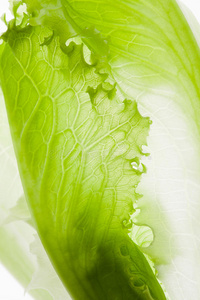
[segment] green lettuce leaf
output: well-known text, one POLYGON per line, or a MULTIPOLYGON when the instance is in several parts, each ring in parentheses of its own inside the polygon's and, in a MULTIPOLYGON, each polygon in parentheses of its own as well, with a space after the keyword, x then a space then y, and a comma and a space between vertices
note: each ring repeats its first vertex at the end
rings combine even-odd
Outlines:
MULTIPOLYGON (((95 56, 103 61, 102 68, 106 68, 114 79, 124 95, 137 100, 139 109, 142 114, 149 116, 153 122, 148 143, 151 159, 145 161, 148 171, 141 183, 139 191, 145 196, 137 203, 137 208, 141 213, 134 220, 137 224, 149 226, 153 230, 154 238, 153 243, 148 247, 143 249, 156 263, 160 278, 164 284, 171 299, 196 299, 200 297, 199 285, 200 279, 199 275, 200 219, 199 187, 200 177, 199 139, 200 85, 200 70, 199 66, 200 54, 198 43, 199 37, 199 30, 193 18, 181 10, 175 0, 127 1, 105 1, 63 0, 53 2, 57 9, 62 12, 66 19, 64 30, 69 31, 69 22, 88 46, 95 56), (105 58, 105 47, 98 45, 97 51, 95 34, 98 32, 109 47, 105 58), (185 19, 184 14, 188 17, 191 29, 185 19), (191 27, 194 31, 195 37, 192 32, 191 27)), ((30 22, 44 25, 54 30, 52 23, 43 16, 47 2, 39 0, 41 10, 36 3, 31 7, 30 0, 26 1, 29 12, 33 13, 30 22)), ((60 35, 59 31, 55 32, 60 35)))
MULTIPOLYGON (((23 19, 21 26, 16 27, 13 21, 3 39, 7 42, 1 47, 1 78, 14 144, 23 185, 32 215, 43 243, 57 272, 74 299, 166 299, 147 261, 149 257, 155 262, 161 279, 171 299, 179 300, 198 299, 200 295, 199 286, 199 230, 200 208, 199 199, 200 163, 199 152, 200 70, 199 65, 200 53, 198 44, 179 7, 174 0, 129 1, 41 0, 24 0, 29 16, 23 19), (140 199, 135 190, 145 169, 140 162, 149 128, 149 119, 140 116, 149 116, 153 121, 148 142, 151 156, 144 161, 148 171, 144 176, 138 191, 145 196, 140 199), (67 39, 76 37, 92 51, 89 60, 84 57, 86 48, 75 43, 65 46, 67 39), (139 111, 133 99, 137 99, 139 111), (26 26, 27 20, 31 26, 26 26), (132 221, 139 226, 133 226, 132 221)), ((199 30, 188 14, 184 11, 197 39, 199 30)))
POLYGON ((6 103, 9 121, 24 191, 37 229, 43 244, 57 272, 74 299, 159 299, 165 299, 164 294, 155 276, 144 255, 128 235, 131 226, 130 215, 134 211, 133 204, 139 197, 135 191, 144 167, 138 165, 149 129, 149 119, 141 116, 134 101, 124 99, 123 103, 115 86, 105 80, 108 75, 98 72, 98 66, 87 64, 83 56, 83 47, 72 42, 67 46, 60 48, 59 39, 53 37, 52 32, 44 28, 27 26, 23 28, 12 25, 4 36, 5 42, 1 57, 1 81, 6 103))

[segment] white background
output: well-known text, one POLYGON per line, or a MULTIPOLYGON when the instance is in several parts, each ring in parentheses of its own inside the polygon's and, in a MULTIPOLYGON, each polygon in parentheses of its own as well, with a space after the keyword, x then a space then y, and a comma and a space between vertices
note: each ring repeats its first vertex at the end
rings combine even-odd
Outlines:
MULTIPOLYGON (((28 295, 24 295, 24 290, 17 282, 1 264, 0 265, 0 300, 30 300, 33 298, 28 295)), ((199 21, 200 23, 200 5, 199 0, 182 0, 182 2, 188 6, 192 11, 196 17, 199 21)), ((11 15, 8 9, 9 3, 8 5, 8 0, 0 0, 0 16, 2 16, 2 14, 6 12, 7 18, 8 21, 11 17, 11 15)), ((0 22, 0 33, 5 32, 6 28, 5 24, 1 21, 0 22)))

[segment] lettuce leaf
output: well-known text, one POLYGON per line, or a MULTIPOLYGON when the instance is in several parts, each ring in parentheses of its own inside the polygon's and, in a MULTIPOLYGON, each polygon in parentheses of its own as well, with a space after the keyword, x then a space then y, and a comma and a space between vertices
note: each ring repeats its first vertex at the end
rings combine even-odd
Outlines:
POLYGON ((6 102, 7 111, 24 191, 37 229, 44 246, 52 261, 57 272, 73 297, 79 299, 114 299, 119 298, 130 299, 134 297, 138 299, 166 299, 163 292, 145 257, 128 235, 130 213, 134 212, 133 205, 137 198, 136 189, 142 170, 132 167, 132 163, 137 165, 142 154, 142 145, 145 145, 149 127, 149 119, 141 117, 137 109, 136 103, 130 100, 119 101, 115 85, 105 81, 106 74, 98 73, 95 66, 87 64, 84 59, 82 46, 72 42, 61 50, 58 38, 54 38, 49 30, 39 27, 29 27, 21 28, 13 26, 3 37, 6 41, 1 57, 1 80, 6 102))
POLYGON ((198 299, 200 295, 199 286, 199 211, 199 124, 200 96, 199 85, 200 73, 199 62, 200 54, 199 47, 177 3, 171 0, 131 1, 110 1, 25 0, 29 17, 27 26, 27 16, 20 27, 11 22, 8 31, 4 36, 5 43, 1 48, 1 80, 14 144, 22 181, 28 204, 43 244, 57 272, 74 299, 166 299, 164 294, 148 262, 149 256, 155 264, 170 299, 198 299), (143 116, 149 116, 153 120, 148 141, 151 156, 144 161, 148 171, 143 177, 138 191, 145 196, 141 199, 135 190, 146 168, 141 162, 149 129, 149 119, 143 116), (149 226, 153 232, 153 242, 146 240, 149 226), (92 53, 86 64, 85 45, 92 53), (141 242, 140 232, 131 222, 141 227, 141 242), (77 35, 83 45, 77 45, 77 35), (75 37, 75 43, 68 42, 75 37), (138 102, 139 110, 134 99, 138 102))

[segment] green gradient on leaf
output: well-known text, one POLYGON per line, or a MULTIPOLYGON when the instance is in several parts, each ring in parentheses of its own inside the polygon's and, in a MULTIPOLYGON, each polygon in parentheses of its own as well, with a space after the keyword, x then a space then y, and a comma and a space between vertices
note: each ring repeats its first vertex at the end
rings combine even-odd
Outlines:
POLYGON ((132 163, 138 163, 142 153, 142 146, 146 144, 146 138, 149 128, 149 119, 140 116, 135 102, 128 100, 120 101, 115 86, 105 81, 107 75, 98 73, 94 65, 89 65, 84 61, 82 45, 71 44, 60 49, 58 38, 53 38, 50 30, 28 27, 22 29, 13 27, 3 36, 7 43, 1 57, 1 76, 11 130, 24 190, 42 242, 64 284, 75 299, 155 299, 165 299, 163 292, 145 257, 128 236, 130 214, 134 211, 133 204, 137 199, 136 188, 141 176, 141 170, 132 168, 132 163))
POLYGON ((148 254, 153 261, 158 264, 159 276, 173 300, 199 298, 197 270, 199 254, 199 196, 198 185, 200 178, 199 141, 200 83, 200 52, 196 41, 180 9, 174 0, 115 0, 78 0, 24 0, 29 15, 24 17, 21 26, 16 27, 14 21, 10 22, 8 32, 3 36, 5 41, 0 50, 1 62, 1 78, 14 144, 23 185, 31 212, 44 246, 57 272, 74 299, 165 299, 163 292, 143 253, 148 254), (151 117, 153 123, 149 141, 150 150, 153 159, 146 162, 148 171, 142 179, 140 191, 144 196, 141 200, 135 190, 146 168, 140 162, 149 129, 149 119, 141 116, 139 112, 151 117), (135 209, 140 210, 140 214, 132 215, 135 209), (139 103, 139 111, 136 104, 134 98, 139 103), (84 44, 77 45, 77 39, 84 44), (133 227, 132 221, 138 225, 133 227))
MULTIPOLYGON (((137 203, 137 208, 142 210, 137 219, 137 224, 151 227, 154 234, 153 243, 148 247, 143 249, 158 265, 159 277, 164 284, 171 298, 177 300, 192 298, 196 299, 200 298, 199 281, 199 255, 200 239, 199 232, 200 208, 199 199, 200 163, 199 154, 200 150, 199 135, 200 125, 199 121, 200 105, 200 70, 199 66, 200 56, 199 46, 176 1, 172 0, 141 0, 107 1, 64 0, 53 2, 65 16, 66 22, 63 28, 67 31, 68 23, 72 24, 74 29, 92 51, 94 56, 103 60, 102 69, 106 68, 117 83, 118 87, 125 96, 131 99, 136 98, 141 112, 151 117, 153 123, 150 134, 149 145, 152 161, 147 161, 147 175, 141 183, 140 192, 145 196, 137 203), (109 48, 105 61, 104 56, 104 47, 99 47, 96 54, 96 42, 93 28, 100 33, 103 41, 107 41, 109 48)), ((42 17, 42 12, 37 6, 31 7, 30 0, 25 1, 31 13, 38 9, 41 14, 32 15, 31 21, 47 26, 53 30, 52 24, 42 17)), ((40 4, 44 9, 46 2, 41 0, 40 4)), ((193 25, 197 38, 199 34, 193 25)))

